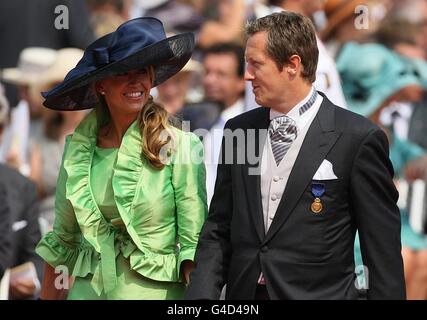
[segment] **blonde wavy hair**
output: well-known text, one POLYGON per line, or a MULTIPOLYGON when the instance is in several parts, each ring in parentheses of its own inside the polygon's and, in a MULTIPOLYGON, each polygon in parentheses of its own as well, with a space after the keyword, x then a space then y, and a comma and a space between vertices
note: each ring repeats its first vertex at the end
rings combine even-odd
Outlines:
POLYGON ((174 126, 168 113, 163 107, 154 101, 151 95, 148 100, 138 115, 138 126, 139 126, 142 138, 142 152, 143 154, 153 167, 160 170, 164 167, 172 153, 172 147, 168 148, 166 155, 161 153, 163 152, 165 146, 171 143, 173 144, 173 134, 171 128, 174 126))
MULTIPOLYGON (((161 105, 154 101, 153 97, 150 95, 148 100, 139 112, 137 117, 138 125, 142 138, 142 152, 141 157, 149 162, 153 168, 160 170, 167 164, 173 149, 174 138, 172 130, 172 127, 178 127, 179 125, 176 119, 170 116, 169 114, 161 105), (167 153, 163 155, 164 147, 167 145, 172 145, 172 147, 167 148, 167 153)), ((107 124, 110 120, 110 116, 108 107, 104 97, 98 93, 100 103, 96 107, 98 122, 101 127, 107 124)), ((154 68, 149 66, 148 70, 153 84, 154 78, 154 68)))

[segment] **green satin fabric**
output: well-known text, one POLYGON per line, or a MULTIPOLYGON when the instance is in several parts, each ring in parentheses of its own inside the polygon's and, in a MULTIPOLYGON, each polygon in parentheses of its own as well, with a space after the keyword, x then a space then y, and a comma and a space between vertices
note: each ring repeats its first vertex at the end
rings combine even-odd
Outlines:
POLYGON ((68 300, 171 300, 177 300, 182 299, 184 293, 185 287, 183 283, 173 282, 160 282, 143 277, 138 273, 132 270, 128 260, 121 255, 117 257, 117 285, 114 290, 107 294, 103 293, 99 296, 94 290, 91 284, 91 277, 90 275, 85 278, 76 278, 73 287, 68 296, 68 300))
POLYGON ((129 298, 130 293, 121 281, 129 278, 131 273, 139 280, 129 286, 140 288, 134 295, 136 300, 145 297, 149 299, 180 298, 184 287, 180 266, 183 260, 193 260, 200 231, 207 214, 205 183, 205 170, 203 162, 193 163, 188 158, 191 151, 196 149, 203 154, 203 148, 200 141, 195 135, 174 129, 174 146, 170 163, 161 170, 154 169, 141 156, 141 134, 135 121, 125 133, 119 149, 112 154, 96 148, 97 125, 95 113, 91 112, 83 121, 72 136, 68 137, 57 185, 55 210, 56 214, 53 230, 42 239, 35 251, 52 266, 65 265, 76 279, 70 298, 91 298, 95 297, 112 299, 129 298), (152 287, 155 282, 159 286, 149 294, 145 290, 152 287), (106 157, 105 161, 100 161, 100 151, 106 157), (122 278, 118 275, 124 270, 129 270, 122 278), (125 259, 127 267, 119 263, 125 259))
POLYGON ((118 152, 118 148, 102 148, 96 147, 94 153, 91 171, 91 184, 95 201, 106 220, 109 221, 120 218, 120 214, 114 199, 114 191, 112 185, 113 171, 116 161, 118 152))

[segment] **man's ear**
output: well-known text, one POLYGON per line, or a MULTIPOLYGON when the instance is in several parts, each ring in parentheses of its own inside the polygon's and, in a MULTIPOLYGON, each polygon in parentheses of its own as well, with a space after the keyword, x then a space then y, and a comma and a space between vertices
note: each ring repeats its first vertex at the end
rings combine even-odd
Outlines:
POLYGON ((296 76, 300 71, 302 67, 301 60, 300 56, 296 55, 292 55, 289 59, 289 61, 286 65, 285 67, 285 71, 291 76, 296 76))

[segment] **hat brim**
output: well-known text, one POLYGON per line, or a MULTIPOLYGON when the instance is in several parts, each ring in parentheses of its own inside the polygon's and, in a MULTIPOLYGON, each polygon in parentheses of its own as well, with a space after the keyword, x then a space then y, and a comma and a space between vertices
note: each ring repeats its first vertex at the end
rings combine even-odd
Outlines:
POLYGON ((48 108, 56 110, 81 110, 93 108, 98 102, 98 96, 91 88, 92 84, 100 80, 135 69, 139 69, 150 66, 154 66, 154 79, 153 88, 177 73, 184 67, 191 57, 194 46, 194 37, 192 33, 184 33, 172 37, 166 38, 149 46, 145 47, 133 54, 120 60, 115 61, 88 73, 60 84, 48 92, 43 93, 45 100, 43 104, 48 108))
POLYGON ((2 70, 1 75, 2 80, 5 82, 17 85, 26 85, 30 86, 35 84, 37 81, 37 76, 23 72, 17 68, 6 68, 2 70))
POLYGON ((413 85, 421 86, 421 83, 414 77, 408 77, 406 78, 401 78, 396 81, 393 86, 385 85, 380 86, 376 89, 374 94, 366 101, 357 101, 347 98, 348 102, 349 110, 359 114, 363 116, 368 117, 375 113, 382 105, 385 101, 393 95, 406 87, 413 85))

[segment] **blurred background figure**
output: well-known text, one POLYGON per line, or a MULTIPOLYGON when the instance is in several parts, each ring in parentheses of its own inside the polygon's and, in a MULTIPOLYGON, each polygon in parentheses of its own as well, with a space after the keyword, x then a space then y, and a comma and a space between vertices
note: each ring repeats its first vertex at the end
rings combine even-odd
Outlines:
POLYGON ((417 40, 417 45, 425 52, 427 52, 427 1, 423 0, 406 0, 398 1, 396 0, 392 2, 394 5, 391 14, 400 20, 405 20, 410 22, 416 25, 418 29, 420 34, 417 40))
MULTIPOLYGON (((221 112, 227 110, 234 110, 239 109, 238 114, 244 111, 244 103, 242 99, 244 92, 244 81, 243 77, 244 69, 244 50, 240 45, 233 43, 219 43, 203 50, 202 62, 203 68, 203 75, 201 81, 203 88, 203 96, 201 101, 187 104, 182 113, 183 120, 190 122, 190 128, 193 132, 200 129, 206 130, 210 130, 219 120, 221 112)), ((203 131, 200 136, 204 136, 203 131)))
MULTIPOLYGON (((94 35, 89 22, 89 14, 85 0, 45 0, 41 1, 25 0, 17 0, 15 1, 0 1, 0 19, 1 23, 0 32, 0 42, 2 46, 0 53, 0 69, 14 67, 17 65, 19 54, 24 48, 36 46, 57 49, 68 47, 84 48, 94 40, 94 35)), ((18 101, 16 88, 11 85, 6 85, 6 95, 12 107, 16 106, 18 101)))
POLYGON ((420 45, 420 39, 422 36, 418 25, 408 20, 399 18, 389 14, 380 24, 375 34, 373 34, 374 40, 379 43, 404 56, 412 58, 425 59, 426 57, 426 52, 420 45))
MULTIPOLYGON (((6 194, 7 186, 1 183, 0 179, 0 282, 6 270, 10 266, 11 252, 11 242, 9 234, 11 227, 10 217, 9 212, 9 208, 6 199, 6 194)), ((2 86, 0 84, 0 145, 2 139, 4 130, 9 120, 9 104, 4 94, 2 86)))
POLYGON ((202 72, 203 68, 201 64, 195 60, 191 59, 180 72, 161 84, 157 88, 157 101, 172 115, 174 115, 181 120, 183 117, 182 111, 186 104, 198 99, 198 94, 196 91, 193 95, 191 91, 192 77, 194 74, 199 77, 202 72))
MULTIPOLYGON (((11 228, 11 221, 9 211, 9 207, 7 201, 7 195, 6 191, 8 187, 0 181, 0 285, 3 281, 7 281, 7 279, 2 279, 10 265, 11 253, 12 249, 11 244, 11 240, 9 235, 11 228)), ((4 129, 9 121, 9 103, 4 95, 3 88, 0 84, 0 144, 1 142, 1 138, 3 135, 4 129)), ((0 288, 0 293, 3 297, 5 295, 0 288)))
MULTIPOLYGON (((5 268, 13 268, 31 262, 38 274, 34 274, 34 278, 30 279, 17 278, 10 282, 9 299, 36 299, 40 286, 40 280, 42 277, 42 261, 35 253, 35 247, 41 238, 38 217, 38 206, 36 189, 33 183, 14 169, 1 163, 0 165, 0 212, 1 218, 0 223, 1 237, 2 243, 0 243, 0 257, 2 260, 0 263, 0 273, 4 272, 5 268)), ((3 94, 0 94, 0 143, 3 138, 3 130, 7 128, 8 120, 7 112, 8 108, 8 103, 3 94)))
MULTIPOLYGON (((43 227, 42 232, 43 234, 50 230, 53 224, 54 214, 54 207, 56 184, 65 142, 65 137, 73 132, 87 112, 83 111, 70 112, 64 111, 54 111, 43 107, 42 114, 41 135, 31 141, 31 148, 29 156, 30 170, 30 177, 36 183, 38 194, 40 201, 40 215, 43 227)), ((39 93, 42 91, 48 91, 63 80, 67 73, 76 65, 83 55, 83 50, 75 48, 65 48, 57 51, 55 60, 49 68, 39 75, 34 91, 39 93)))
MULTIPOLYGON (((191 1, 167 0, 161 0, 149 1, 139 0, 145 10, 139 14, 145 16, 155 17, 163 21, 166 32, 180 33, 185 32, 193 32, 197 34, 202 27, 205 20, 195 3, 191 1)), ((201 1, 201 5, 203 5, 203 1, 201 1)))
MULTIPOLYGON (((204 70, 203 83, 205 101, 209 104, 200 104, 198 109, 209 108, 214 108, 208 102, 215 103, 219 112, 215 120, 206 129, 210 130, 203 137, 205 152, 207 194, 208 206, 212 197, 216 178, 216 172, 224 126, 227 121, 245 111, 244 96, 245 91, 244 70, 245 66, 244 57, 244 49, 239 45, 231 43, 226 43, 222 44, 217 44, 204 50, 203 63, 204 70)), ((190 116, 184 116, 184 118, 191 120, 190 116)))
POLYGON ((38 92, 35 96, 33 88, 37 82, 39 75, 52 65, 56 57, 56 51, 52 49, 39 47, 30 47, 25 49, 20 53, 18 63, 16 67, 3 69, 1 77, 4 82, 12 84, 18 89, 19 101, 16 107, 12 108, 10 118, 10 124, 4 133, 3 143, 0 143, 0 161, 8 164, 15 168, 25 175, 29 175, 28 157, 29 139, 29 135, 33 136, 37 135, 39 120, 41 115, 41 106, 38 92), (32 125, 30 129, 30 117, 32 125))
MULTIPOLYGON (((427 178, 427 152, 419 146, 406 140, 399 139, 394 132, 393 127, 386 126, 379 120, 383 110, 393 103, 413 103, 418 102, 422 99, 424 92, 427 88, 423 84, 418 72, 414 72, 407 58, 398 55, 386 47, 376 44, 367 44, 361 45, 354 43, 348 43, 343 48, 337 63, 344 85, 344 89, 350 110, 369 118, 381 127, 388 135, 390 147, 390 158, 394 169, 397 188, 399 179, 410 181, 427 178), (351 63, 358 59, 363 59, 363 63, 357 64, 351 63)), ((401 233, 402 243, 402 252, 405 268, 405 277, 407 288, 407 299, 427 299, 427 237, 414 231, 409 223, 408 213, 406 209, 401 209, 402 229, 401 233)), ((360 246, 358 236, 355 243, 355 254, 356 266, 363 266, 363 260, 360 253, 360 246)), ((367 270, 365 284, 369 283, 369 270, 367 270)), ((370 246, 375 244, 362 243, 362 246, 370 246)))
POLYGON ((346 43, 352 41, 362 43, 372 41, 372 37, 380 25, 381 20, 385 17, 390 7, 389 1, 385 0, 326 0, 324 10, 327 22, 325 27, 321 32, 321 37, 324 42, 329 53, 333 58, 337 57, 342 46, 346 43), (356 27, 356 21, 361 25, 356 27), (367 16, 360 16, 364 14, 367 16))
MULTIPOLYGON (((426 52, 423 48, 421 39, 424 35, 417 24, 392 12, 382 23, 376 34, 376 38, 377 42, 382 44, 394 51, 412 60, 415 64, 417 68, 412 71, 419 73, 422 82, 427 81, 427 70, 425 66, 426 52)), ((426 137, 427 129, 427 96, 425 93, 423 99, 415 103, 397 103, 393 104, 383 112, 381 121, 389 124, 393 126, 393 130, 400 139, 407 139, 419 145, 424 148, 427 148, 427 141, 426 137)))
POLYGON ((244 37, 242 33, 245 22, 246 15, 245 0, 218 0, 216 1, 206 2, 205 10, 206 14, 214 10, 215 14, 210 16, 209 18, 201 28, 198 38, 198 44, 202 49, 213 45, 217 43, 235 42, 244 45, 244 37))
POLYGON ((89 9, 90 15, 90 22, 93 30, 97 38, 98 38, 108 33, 115 31, 117 27, 126 21, 130 18, 130 12, 132 0, 86 0, 89 9))
POLYGON ((11 246, 10 239, 8 235, 10 228, 10 223, 9 210, 6 199, 6 187, 0 181, 0 243, 0 283, 5 273, 5 272, 9 266, 9 262, 11 253, 11 246))

